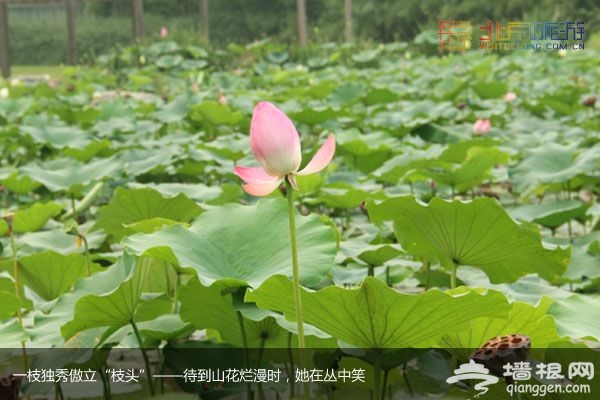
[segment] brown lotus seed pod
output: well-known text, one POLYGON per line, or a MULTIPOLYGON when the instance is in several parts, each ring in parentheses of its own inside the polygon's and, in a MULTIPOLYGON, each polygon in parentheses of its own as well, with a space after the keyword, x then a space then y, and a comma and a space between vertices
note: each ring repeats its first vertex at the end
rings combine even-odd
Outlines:
POLYGON ((531 341, 529 336, 518 334, 509 334, 495 337, 489 340, 473 353, 471 357, 472 360, 483 365, 490 370, 493 375, 506 379, 506 383, 512 383, 512 377, 503 375, 505 371, 503 367, 508 363, 512 364, 516 362, 523 362, 527 360, 531 346, 531 341))
POLYGON ((11 374, 7 377, 0 378, 0 399, 13 400, 19 400, 19 393, 21 385, 22 377, 16 377, 11 374))
POLYGON ((585 106, 590 107, 594 107, 595 104, 597 100, 596 96, 591 96, 584 99, 583 104, 585 106))

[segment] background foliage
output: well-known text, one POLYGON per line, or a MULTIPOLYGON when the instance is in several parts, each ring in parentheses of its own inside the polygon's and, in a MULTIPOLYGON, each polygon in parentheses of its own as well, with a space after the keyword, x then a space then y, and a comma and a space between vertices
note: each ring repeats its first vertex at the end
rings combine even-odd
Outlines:
MULTIPOLYGON (((476 0, 439 2, 434 0, 353 0, 355 38, 360 41, 386 42, 399 40, 410 41, 423 30, 436 30, 440 18, 470 19, 474 25, 488 20, 539 21, 581 20, 585 22, 587 38, 590 39, 600 21, 600 4, 593 0, 562 1, 540 0, 512 0, 482 4, 476 0)), ((294 43, 297 36, 295 5, 294 0, 238 0, 216 1, 209 1, 210 39, 213 46, 222 47, 230 43, 246 43, 267 37, 286 43, 294 43)), ((24 4, 10 4, 9 9, 10 42, 13 64, 57 64, 67 60, 65 14, 62 5, 24 4)), ((131 4, 129 0, 91 0, 77 1, 76 32, 81 61, 86 61, 112 48, 115 44, 128 45, 132 42, 131 4)), ((175 2, 167 0, 144 0, 144 29, 147 37, 156 37, 161 26, 167 26, 176 38, 188 42, 199 42, 199 26, 196 0, 183 0, 175 2)), ((307 0, 308 21, 311 42, 343 41, 343 0, 307 0)))

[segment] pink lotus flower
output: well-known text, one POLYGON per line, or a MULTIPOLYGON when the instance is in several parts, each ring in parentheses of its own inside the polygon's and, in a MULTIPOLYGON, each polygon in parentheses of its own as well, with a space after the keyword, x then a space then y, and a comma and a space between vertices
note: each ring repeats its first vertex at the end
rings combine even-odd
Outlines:
POLYGON ((478 119, 473 125, 473 131, 475 135, 483 135, 489 133, 491 129, 491 123, 489 119, 478 119))
POLYGON ((160 32, 159 36, 162 38, 166 38, 168 36, 169 32, 167 27, 166 26, 162 26, 160 30, 160 32))
POLYGON ((287 178, 293 188, 297 190, 295 175, 306 175, 318 172, 325 168, 332 160, 335 150, 335 137, 331 134, 309 163, 302 170, 298 172, 301 162, 301 144, 297 130, 289 118, 280 110, 271 103, 267 102, 260 102, 254 108, 251 122, 250 135, 250 142, 252 153, 263 168, 257 168, 237 166, 234 171, 246 184, 242 187, 249 194, 255 196, 265 196, 272 192, 287 178))
POLYGON ((504 96, 504 101, 507 102, 511 102, 517 99, 517 94, 516 94, 513 92, 507 92, 504 96))

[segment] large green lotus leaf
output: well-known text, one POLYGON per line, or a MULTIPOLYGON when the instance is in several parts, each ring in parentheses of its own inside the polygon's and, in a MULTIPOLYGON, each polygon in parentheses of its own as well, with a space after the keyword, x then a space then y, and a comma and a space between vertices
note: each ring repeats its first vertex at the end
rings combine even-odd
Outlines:
POLYGON ((565 183, 580 173, 587 173, 591 174, 594 169, 600 154, 600 146, 596 146, 584 151, 578 151, 576 144, 572 144, 565 146, 552 142, 548 142, 530 150, 523 160, 509 171, 513 182, 518 191, 527 193, 532 190, 540 184, 561 183, 565 183))
POLYGON ((475 138, 477 139, 464 140, 454 143, 449 144, 437 158, 440 161, 458 164, 462 163, 468 158, 470 150, 477 148, 495 148, 498 143, 492 139, 484 138, 475 138))
POLYGON ((155 61, 155 65, 160 68, 165 69, 169 69, 178 66, 183 61, 183 57, 180 55, 177 54, 173 55, 164 55, 160 57, 155 61))
POLYGON ((551 282, 557 279, 564 273, 569 262, 570 251, 560 248, 549 250, 544 247, 539 234, 513 221, 502 207, 494 198, 480 198, 469 202, 455 201, 447 201, 436 197, 427 205, 420 203, 412 195, 387 199, 379 205, 370 200, 367 207, 371 221, 377 224, 387 220, 394 220, 396 236, 406 252, 439 260, 446 267, 466 265, 477 267, 483 270, 493 283, 513 282, 525 275, 534 273, 551 282))
POLYGON ((489 177, 491 168, 499 164, 503 164, 507 162, 509 158, 508 154, 495 147, 498 144, 493 140, 485 138, 476 138, 478 139, 465 140, 455 143, 450 144, 434 161, 424 164, 426 174, 435 180, 455 187, 459 191, 467 190, 480 183, 485 179, 489 177))
POLYGON ((369 265, 375 266, 379 266, 392 259, 404 253, 398 244, 388 243, 390 244, 371 244, 359 237, 345 240, 340 243, 340 253, 338 257, 342 258, 342 263, 351 260, 357 261, 359 260, 369 265))
MULTIPOLYGON (((180 314, 183 321, 192 323, 196 329, 214 329, 218 331, 221 337, 226 343, 239 347, 244 347, 237 310, 231 293, 227 293, 228 286, 223 282, 218 282, 209 287, 201 285, 199 281, 195 278, 182 288, 179 297, 181 304, 180 314)), ((243 315, 247 344, 248 348, 259 348, 264 338, 264 347, 284 348, 288 345, 289 331, 283 328, 273 316, 261 310, 254 316, 246 316, 247 312, 243 308, 239 308, 243 315)), ((308 346, 322 347, 323 343, 307 332, 308 346)))
MULTIPOLYGON (((80 253, 84 250, 81 245, 77 240, 76 236, 65 233, 63 227, 51 230, 25 233, 17 236, 16 240, 19 254, 24 255, 46 250, 52 250, 61 254, 80 253)), ((102 231, 88 232, 94 222, 91 221, 79 226, 79 230, 84 233, 87 240, 89 249, 95 249, 100 247, 105 240, 106 234, 102 231)))
POLYGON ((574 218, 584 218, 588 207, 585 203, 577 200, 567 200, 563 201, 540 204, 529 204, 523 205, 509 211, 513 218, 530 222, 534 222, 549 228, 556 228, 574 218))
POLYGON ((523 334, 530 337, 532 350, 537 358, 552 343, 560 339, 553 317, 547 311, 554 301, 545 296, 536 306, 527 303, 513 302, 506 319, 475 318, 471 321, 468 328, 461 332, 445 336, 439 344, 445 348, 460 355, 465 359, 470 358, 471 352, 481 346, 487 341, 495 336, 515 334, 523 334))
POLYGON ((367 134, 363 134, 357 129, 348 129, 336 134, 336 146, 341 150, 357 157, 370 155, 381 151, 388 152, 397 145, 397 140, 382 132, 376 132, 367 134))
POLYGON ((442 148, 437 145, 433 145, 424 150, 414 148, 406 146, 403 150, 403 153, 388 160, 372 174, 384 183, 397 184, 399 180, 405 181, 406 178, 412 174, 415 170, 420 171, 425 169, 431 162, 431 160, 437 157, 441 154, 442 148))
MULTIPOLYGON (((168 227, 148 235, 138 234, 125 238, 123 244, 136 254, 157 257, 184 268, 192 268, 197 271, 199 278, 203 285, 210 285, 217 280, 228 279, 234 286, 245 285, 256 287, 273 274, 286 274, 291 276, 291 269, 287 202, 280 198, 260 201, 252 206, 229 204, 206 212, 196 219, 189 229, 176 225, 168 227)), ((331 268, 336 250, 336 242, 331 228, 323 223, 318 216, 297 217, 297 234, 300 276, 304 285, 310 286, 318 284, 331 268)))
POLYGON ((16 233, 32 232, 40 230, 46 223, 49 219, 57 215, 62 210, 62 206, 53 202, 43 204, 41 203, 36 203, 27 209, 15 211, 14 215, 13 228, 16 233))
POLYGON ((86 132, 76 127, 67 125, 57 118, 51 118, 47 116, 39 116, 35 115, 26 119, 20 129, 25 133, 31 136, 34 141, 42 145, 46 145, 61 149, 66 147, 77 148, 82 148, 86 146, 90 143, 90 138, 86 132))
POLYGON ((33 99, 29 97, 24 97, 15 99, 10 98, 4 99, 0 99, 0 116, 4 119, 9 122, 15 121, 26 113, 29 108, 34 104, 33 99))
POLYGON ((67 340, 80 331, 100 327, 107 327, 118 328, 134 322, 151 320, 167 312, 163 306, 164 302, 160 301, 158 305, 154 300, 143 300, 141 296, 143 287, 150 269, 136 264, 136 257, 126 254, 118 262, 128 266, 123 271, 130 271, 126 279, 122 280, 117 288, 106 293, 85 295, 77 300, 74 307, 73 320, 61 327, 61 334, 67 340), (152 301, 152 307, 144 306, 152 301))
POLYGON ((15 315, 17 311, 22 307, 22 300, 13 293, 5 291, 0 291, 0 304, 2 305, 0 308, 0 320, 4 320, 9 318, 15 315))
POLYGON ((155 56, 159 56, 165 54, 172 53, 176 52, 180 50, 180 46, 176 42, 168 40, 170 41, 162 41, 156 42, 147 49, 150 55, 155 56))
POLYGON ((165 226, 180 224, 186 226, 187 224, 169 219, 160 217, 157 217, 140 221, 129 224, 123 224, 129 233, 135 233, 139 232, 148 234, 156 231, 160 229, 165 226))
MULTIPOLYGON (((27 332, 35 343, 40 347, 56 346, 63 347, 66 341, 61 334, 61 327, 72 321, 76 304, 79 299, 89 295, 101 296, 116 292, 123 283, 130 281, 137 269, 135 264, 129 256, 125 261, 121 260, 108 268, 89 277, 81 278, 75 282, 73 290, 62 294, 55 302, 49 303, 52 310, 43 312, 34 312, 33 327, 27 329, 27 332)), ((69 340, 69 342, 81 344, 74 347, 93 347, 99 344, 106 327, 83 330, 69 340)), ((110 306, 107 311, 111 312, 110 306)))
POLYGON ((116 158, 122 162, 125 170, 126 169, 128 176, 133 177, 146 173, 170 164, 174 153, 179 150, 165 143, 159 151, 156 149, 151 148, 145 149, 129 149, 120 151, 116 158))
POLYGON ((460 164, 455 164, 442 161, 433 162, 427 165, 424 174, 430 177, 434 180, 451 186, 460 192, 468 190, 481 183, 486 179, 490 177, 491 170, 494 166, 507 163, 509 159, 508 155, 497 148, 489 147, 472 147, 468 149, 465 159, 461 160, 460 164))
MULTIPOLYGON (((121 117, 114 117, 104 120, 100 120, 94 125, 92 129, 101 137, 105 139, 118 137, 122 133, 136 132, 136 122, 132 115, 128 115, 121 117)), ((118 143, 113 143, 114 145, 118 143)))
POLYGON ((318 106, 316 107, 307 107, 303 108, 297 112, 290 113, 290 117, 296 122, 303 123, 310 125, 314 125, 321 124, 336 117, 337 113, 332 108, 324 106, 318 106))
POLYGON ((191 325, 181 320, 180 315, 174 314, 164 314, 152 320, 139 322, 138 327, 141 333, 150 338, 156 340, 172 340, 191 330, 191 325))
POLYGON ((392 110, 379 112, 367 121, 367 125, 372 125, 378 128, 388 131, 392 130, 393 133, 403 137, 406 132, 434 121, 438 118, 450 118, 456 114, 456 107, 450 102, 436 102, 429 100, 421 100, 419 101, 410 101, 402 102, 393 108, 392 110))
POLYGON ((205 101, 197 105, 193 106, 190 112, 191 118, 200 121, 204 121, 212 125, 229 125, 234 126, 239 124, 243 118, 243 113, 240 111, 232 111, 228 105, 221 104, 215 101, 205 101))
MULTIPOLYGON (((332 336, 351 345, 363 348, 389 349, 398 348, 435 346, 443 336, 452 332, 462 332, 470 320, 477 317, 506 318, 509 307, 507 300, 500 292, 487 291, 484 295, 467 289, 455 297, 437 290, 431 290, 418 295, 401 294, 375 278, 368 277, 363 282, 360 288, 351 290, 333 286, 314 292, 302 291, 302 300, 304 321, 332 336)), ((260 308, 283 312, 287 319, 294 320, 295 312, 292 283, 288 278, 275 275, 258 288, 246 294, 246 301, 254 301, 260 308)))
POLYGON ((352 56, 352 60, 358 63, 369 63, 377 60, 379 55, 381 54, 382 49, 380 48, 374 48, 376 49, 372 49, 364 50, 360 52, 353 55, 352 56))
POLYGON ((72 157, 82 162, 86 162, 88 161, 100 153, 104 151, 108 152, 111 147, 116 145, 109 140, 105 139, 103 140, 97 140, 90 143, 86 146, 75 148, 68 148, 63 150, 63 154, 67 156, 72 157))
POLYGON ((0 178, 0 183, 5 186, 8 190, 18 194, 23 194, 32 191, 42 185, 38 182, 33 180, 26 175, 20 175, 18 171, 13 171, 5 177, 0 178))
POLYGON ((203 144, 206 149, 219 155, 229 160, 236 161, 244 157, 247 152, 249 144, 249 139, 247 135, 239 135, 220 136, 214 140, 203 144))
POLYGON ((115 191, 109 204, 101 208, 98 213, 98 219, 94 227, 103 229, 115 241, 120 241, 126 234, 133 232, 126 226, 136 223, 157 218, 162 218, 173 221, 188 222, 199 215, 203 211, 198 205, 183 194, 172 197, 164 197, 158 192, 150 188, 128 189, 118 187, 115 191))
POLYGON ((130 187, 135 188, 148 187, 160 192, 163 196, 172 197, 176 196, 181 193, 188 197, 190 199, 201 202, 217 198, 223 191, 221 187, 204 185, 199 183, 192 184, 178 183, 165 183, 155 184, 151 183, 145 184, 132 183, 130 187))
POLYGON ((367 105, 382 104, 391 103, 399 99, 399 94, 387 88, 383 87, 371 87, 368 91, 363 98, 363 102, 367 105))
POLYGON ((76 254, 63 255, 48 250, 43 252, 33 254, 29 256, 23 257, 19 260, 20 266, 20 273, 24 284, 30 288, 42 298, 48 301, 56 298, 65 292, 69 290, 78 279, 86 275, 86 257, 82 255, 76 254))
POLYGON ((77 192, 82 186, 91 182, 103 179, 105 177, 114 175, 120 168, 119 163, 113 158, 105 158, 81 163, 74 160, 65 158, 51 161, 41 164, 34 162, 21 167, 21 171, 26 174, 31 178, 41 183, 52 192, 67 190, 77 192))
POLYGON ((357 207, 369 196, 368 192, 348 183, 342 182, 336 182, 328 185, 322 188, 319 194, 318 200, 324 203, 329 207, 335 208, 350 209, 357 207))
POLYGON ((596 318, 600 305, 600 296, 596 295, 595 296, 589 295, 575 294, 572 296, 559 302, 554 303, 550 308, 549 313, 554 315, 559 332, 572 338, 587 338, 591 337, 600 342, 600 319, 596 318))
POLYGON ((0 348, 11 348, 13 349, 21 347, 21 341, 28 339, 28 335, 23 329, 19 322, 15 319, 13 319, 0 325, 0 348))
MULTIPOLYGON (((196 329, 190 324, 182 321, 179 315, 171 313, 173 304, 169 297, 163 294, 141 304, 135 318, 137 327, 143 337, 144 345, 149 347, 156 346, 163 340, 172 340, 184 335, 187 337, 196 329), (151 313, 151 320, 143 320, 143 312, 139 311, 142 307, 151 313), (162 309, 162 314, 155 318, 153 317, 159 314, 162 309)), ((121 346, 126 347, 138 347, 139 343, 133 334, 131 325, 126 325, 116 330, 112 329, 100 328, 92 329, 84 331, 77 335, 67 342, 71 347, 93 347, 98 345, 98 336, 102 339, 105 344, 112 343, 117 343, 121 346)))
POLYGON ((600 231, 595 231, 587 234, 578 236, 573 239, 556 237, 548 238, 548 242, 560 245, 571 245, 571 258, 567 270, 558 283, 575 282, 580 282, 588 280, 594 280, 600 277, 600 254, 593 254, 593 246, 594 240, 600 240, 600 231))
POLYGON ((342 105, 352 103, 359 99, 362 96, 366 89, 364 84, 359 82, 354 82, 350 81, 352 82, 345 83, 337 87, 330 96, 329 99, 331 103, 342 105))
POLYGON ((472 85, 473 90, 481 97, 485 99, 499 98, 503 95, 508 92, 508 88, 506 83, 497 81, 478 81, 472 85))
POLYGON ((450 127, 441 125, 436 123, 431 122, 420 126, 413 130, 412 133, 416 135, 423 140, 429 143, 454 143, 462 137, 465 130, 463 126, 450 127))
MULTIPOLYGON (((540 278, 536 275, 527 275, 512 283, 495 284, 491 284, 484 272, 477 268, 471 267, 463 267, 457 276, 466 286, 481 288, 487 288, 503 292, 509 300, 513 300, 533 304, 537 304, 544 296, 548 296, 555 300, 560 300, 568 297, 573 294, 565 288, 555 286, 540 278)), ((447 274, 444 274, 447 278, 447 274)))
POLYGON ((378 132, 366 134, 362 134, 356 128, 336 133, 336 143, 347 164, 364 173, 369 173, 382 165, 389 157, 393 149, 397 144, 397 140, 383 132, 378 132))
POLYGON ((186 95, 182 95, 177 97, 172 101, 160 107, 160 109, 155 112, 154 115, 160 122, 167 123, 179 123, 183 121, 189 110, 190 106, 190 100, 186 95))
POLYGON ((454 100, 467 85, 467 80, 463 77, 459 78, 453 74, 445 77, 435 85, 432 91, 432 95, 442 100, 454 100))

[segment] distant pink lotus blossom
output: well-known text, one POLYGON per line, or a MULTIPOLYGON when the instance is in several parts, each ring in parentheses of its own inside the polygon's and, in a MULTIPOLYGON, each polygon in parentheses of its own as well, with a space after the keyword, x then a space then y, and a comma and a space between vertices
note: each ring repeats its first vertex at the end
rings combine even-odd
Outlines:
POLYGON ((250 135, 250 143, 252 152, 262 168, 257 168, 237 166, 234 171, 245 183, 243 187, 248 194, 255 196, 266 196, 275 190, 286 178, 295 190, 297 187, 295 175, 306 175, 318 172, 325 168, 332 160, 335 150, 335 139, 332 133, 303 170, 298 171, 301 163, 301 145, 298 133, 291 120, 279 109, 269 102, 260 102, 254 108, 251 122, 250 135))
POLYGON ((218 102, 223 105, 227 105, 228 103, 227 97, 223 94, 221 92, 218 97, 218 102))
POLYGON ((160 29, 160 34, 159 34, 161 38, 166 38, 169 34, 168 28, 166 26, 162 26, 160 29))
POLYGON ((480 136, 480 135, 484 135, 490 132, 491 128, 491 123, 489 119, 478 119, 473 125, 473 130, 474 134, 480 136))
POLYGON ((504 101, 507 102, 511 102, 517 99, 517 94, 513 92, 507 92, 504 96, 504 101))

